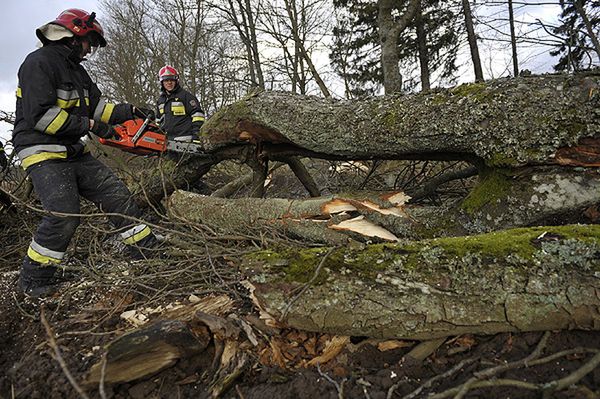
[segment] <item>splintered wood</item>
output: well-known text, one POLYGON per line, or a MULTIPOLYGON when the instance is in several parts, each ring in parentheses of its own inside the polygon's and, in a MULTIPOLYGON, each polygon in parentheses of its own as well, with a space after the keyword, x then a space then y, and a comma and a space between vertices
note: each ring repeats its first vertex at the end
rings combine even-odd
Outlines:
POLYGON ((303 200, 295 200, 278 198, 266 199, 245 198, 229 199, 202 196, 179 190, 170 197, 170 210, 175 214, 185 215, 186 219, 205 224, 220 231, 231 233, 248 233, 250 229, 276 230, 283 234, 308 241, 329 244, 340 245, 352 240, 363 242, 397 242, 399 238, 398 232, 407 232, 414 221, 405 211, 405 204, 411 198, 402 192, 384 193, 357 193, 314 198, 303 200))

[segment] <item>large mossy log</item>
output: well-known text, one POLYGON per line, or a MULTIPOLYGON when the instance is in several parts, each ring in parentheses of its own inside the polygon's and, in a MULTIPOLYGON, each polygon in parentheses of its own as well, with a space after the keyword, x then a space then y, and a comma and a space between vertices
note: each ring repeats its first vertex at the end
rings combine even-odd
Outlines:
POLYGON ((571 225, 556 227, 521 228, 476 236, 449 238, 392 244, 378 244, 362 247, 344 247, 266 251, 247 256, 240 267, 247 277, 256 303, 266 317, 279 324, 305 330, 347 335, 415 339, 427 339, 465 333, 490 334, 509 331, 531 331, 575 328, 600 330, 600 225, 571 225))
MULTIPOLYGON (((167 170, 156 173, 135 191, 155 203, 176 188, 192 186, 215 164, 226 159, 236 159, 259 165, 266 160, 287 162, 296 155, 328 159, 466 160, 476 165, 482 174, 499 173, 512 176, 533 172, 531 167, 551 167, 544 173, 565 173, 565 166, 582 166, 591 171, 600 166, 600 73, 589 73, 577 75, 548 75, 502 79, 407 95, 387 96, 348 101, 327 99, 282 92, 260 92, 224 108, 211 117, 202 128, 209 141, 209 155, 203 160, 189 160, 178 165, 165 163, 167 170)), ((311 195, 316 195, 320 189, 312 186, 311 195)), ((483 223, 469 221, 466 225, 478 225, 483 223)), ((255 185, 262 188, 258 180, 255 185)), ((508 224, 499 227, 513 227, 508 224)))
MULTIPOLYGON (((494 80, 484 83, 466 84, 450 89, 442 89, 410 95, 387 96, 348 101, 341 101, 281 92, 260 92, 221 110, 207 121, 203 128, 215 148, 244 142, 261 143, 265 151, 271 149, 272 154, 282 151, 325 158, 344 159, 465 159, 482 160, 489 166, 515 166, 528 164, 569 163, 579 156, 577 151, 561 152, 557 161, 557 153, 560 148, 576 145, 583 138, 597 137, 600 132, 599 84, 600 74, 591 73, 584 75, 547 75, 494 80)), ((586 162, 600 165, 600 152, 586 162)))

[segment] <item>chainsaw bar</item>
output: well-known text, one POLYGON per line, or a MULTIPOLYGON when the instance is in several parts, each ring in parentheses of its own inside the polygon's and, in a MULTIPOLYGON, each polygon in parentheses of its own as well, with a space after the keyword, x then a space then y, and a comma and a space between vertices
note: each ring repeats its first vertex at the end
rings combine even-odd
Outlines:
POLYGON ((204 150, 201 145, 193 142, 166 141, 166 150, 181 153, 204 154, 204 150))

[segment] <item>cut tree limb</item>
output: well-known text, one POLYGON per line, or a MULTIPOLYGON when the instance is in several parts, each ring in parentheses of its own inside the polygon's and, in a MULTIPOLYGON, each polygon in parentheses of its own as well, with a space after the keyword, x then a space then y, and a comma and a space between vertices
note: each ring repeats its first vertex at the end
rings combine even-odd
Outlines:
POLYGON ((178 191, 171 196, 168 204, 171 212, 190 221, 203 223, 218 231, 230 233, 246 233, 256 229, 264 231, 272 230, 291 237, 317 243, 336 245, 345 245, 349 240, 366 241, 372 240, 383 241, 398 240, 395 231, 410 231, 413 222, 404 211, 404 203, 410 198, 400 193, 368 193, 322 197, 300 200, 295 200, 278 198, 264 199, 249 198, 225 199, 204 196, 182 191, 178 191))

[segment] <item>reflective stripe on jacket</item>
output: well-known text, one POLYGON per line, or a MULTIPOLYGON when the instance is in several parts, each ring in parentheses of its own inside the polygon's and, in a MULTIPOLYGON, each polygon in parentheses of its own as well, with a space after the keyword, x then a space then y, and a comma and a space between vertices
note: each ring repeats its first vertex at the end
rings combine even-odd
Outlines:
POLYGON ((18 73, 19 83, 16 94, 15 126, 13 132, 13 143, 24 168, 43 161, 53 159, 63 159, 82 153, 84 145, 80 138, 88 133, 90 118, 110 124, 120 123, 132 117, 130 104, 116 105, 101 99, 101 93, 81 64, 70 59, 71 49, 61 44, 49 44, 29 54, 21 66, 18 73))

